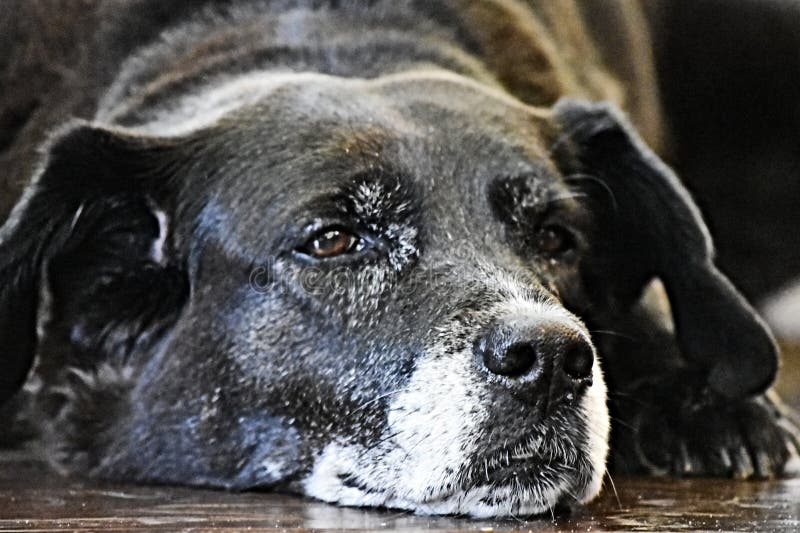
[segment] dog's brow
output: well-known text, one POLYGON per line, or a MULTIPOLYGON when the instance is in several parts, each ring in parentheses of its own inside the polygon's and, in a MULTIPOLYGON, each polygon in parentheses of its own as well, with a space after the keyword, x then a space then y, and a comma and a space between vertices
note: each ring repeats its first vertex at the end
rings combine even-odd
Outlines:
POLYGON ((399 212, 406 211, 409 207, 408 191, 404 185, 403 173, 383 165, 352 177, 345 191, 349 206, 358 216, 370 218, 388 212, 399 212))
POLYGON ((530 205, 538 203, 547 202, 557 181, 553 174, 543 167, 534 167, 527 171, 496 175, 490 185, 490 189, 503 189, 508 196, 508 201, 530 205))
POLYGON ((531 220, 542 216, 554 208, 563 207, 561 200, 569 199, 575 196, 558 186, 559 181, 551 172, 544 168, 537 167, 523 172, 495 176, 488 184, 487 193, 490 204, 495 215, 500 220, 506 223, 517 223, 521 220, 531 220))
POLYGON ((349 128, 340 132, 340 134, 335 136, 335 141, 334 149, 341 154, 342 153, 347 157, 362 161, 366 163, 376 160, 381 156, 388 134, 384 129, 374 126, 363 126, 356 128, 349 128))

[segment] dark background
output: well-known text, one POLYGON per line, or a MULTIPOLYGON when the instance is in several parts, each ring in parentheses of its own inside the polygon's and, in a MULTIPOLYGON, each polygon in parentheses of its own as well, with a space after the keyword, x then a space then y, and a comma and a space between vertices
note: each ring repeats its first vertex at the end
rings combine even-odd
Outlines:
POLYGON ((800 275, 800 2, 787 0, 661 0, 646 3, 650 11, 663 103, 671 131, 671 154, 666 155, 697 198, 715 237, 721 266, 749 297, 758 301, 800 275))

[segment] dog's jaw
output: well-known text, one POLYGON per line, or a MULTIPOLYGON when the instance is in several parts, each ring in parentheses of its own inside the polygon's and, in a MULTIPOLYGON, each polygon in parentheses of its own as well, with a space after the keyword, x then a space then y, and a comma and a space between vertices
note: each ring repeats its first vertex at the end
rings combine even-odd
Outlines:
MULTIPOLYGON (((569 418, 557 415, 540 426, 531 427, 525 440, 485 455, 480 449, 502 446, 503 442, 492 442, 492 411, 486 384, 467 364, 472 356, 468 349, 448 353, 440 345, 421 358, 410 381, 390 396, 386 433, 373 445, 354 444, 347 439, 339 439, 325 446, 315 461, 312 471, 302 482, 302 490, 308 495, 325 501, 354 506, 380 506, 409 510, 422 514, 456 514, 482 518, 506 516, 523 516, 546 513, 563 500, 587 503, 600 492, 608 450, 609 419, 606 404, 606 387, 598 363, 593 366, 593 383, 569 412, 569 418), (512 460, 527 480, 499 483, 490 479, 491 470, 510 466, 512 460)), ((498 308, 573 320, 563 308, 521 298, 511 298, 498 308)), ((441 335, 452 335, 452 330, 441 335)))
MULTIPOLYGON (((475 435, 478 417, 487 413, 475 412, 475 418, 456 419, 451 412, 444 421, 437 418, 434 407, 416 418, 429 420, 429 429, 437 428, 442 432, 431 439, 436 442, 422 448, 419 441, 409 449, 385 445, 371 449, 341 441, 328 444, 316 460, 312 473, 303 480, 303 490, 308 495, 328 502, 354 506, 380 506, 409 510, 422 514, 457 514, 480 518, 535 515, 548 512, 568 496, 584 504, 592 500, 600 491, 605 470, 609 424, 605 401, 605 388, 600 370, 594 372, 595 383, 580 403, 580 415, 585 421, 586 442, 577 450, 590 472, 580 479, 568 476, 574 473, 566 469, 555 476, 532 485, 514 484, 495 486, 478 478, 473 486, 464 489, 465 473, 476 469, 468 464, 468 450, 476 443, 468 438, 475 435), (454 437, 450 433, 460 422, 464 429, 454 437)), ((463 400, 465 395, 453 394, 453 403, 463 400)))

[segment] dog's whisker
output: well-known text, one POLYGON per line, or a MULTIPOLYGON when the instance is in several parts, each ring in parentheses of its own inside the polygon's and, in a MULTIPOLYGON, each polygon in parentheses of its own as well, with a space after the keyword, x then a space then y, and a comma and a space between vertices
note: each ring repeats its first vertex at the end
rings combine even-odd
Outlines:
POLYGON ((632 392, 624 391, 610 390, 606 392, 609 397, 620 398, 632 398, 633 396, 632 392))
POLYGON ((618 508, 621 512, 624 509, 621 503, 615 483, 608 467, 606 467, 605 476, 608 478, 618 506, 618 508))
POLYGON ((573 199, 588 197, 589 195, 585 193, 580 193, 576 192, 576 193, 563 194, 552 197, 547 199, 542 205, 545 206, 558 202, 573 199))
POLYGON ((611 422, 623 427, 631 431, 635 431, 636 429, 635 427, 628 422, 623 420, 618 417, 614 416, 610 416, 609 419, 610 417, 611 422))
POLYGON ((609 185, 605 181, 594 175, 583 173, 573 173, 564 177, 565 183, 587 181, 599 185, 606 193, 611 202, 613 211, 618 213, 618 203, 615 194, 609 185))
POLYGON ((618 331, 603 329, 595 329, 591 330, 592 334, 598 333, 598 334, 614 336, 627 339, 632 341, 636 341, 637 339, 627 334, 618 331))
POLYGON ((398 436, 406 432, 408 430, 398 430, 378 439, 370 444, 367 448, 368 450, 373 449, 379 448, 383 444, 394 439, 398 436))
POLYGON ((350 414, 354 414, 379 401, 386 398, 398 393, 405 392, 417 391, 420 389, 416 388, 403 387, 391 391, 381 395, 375 398, 363 403, 353 410, 350 414))

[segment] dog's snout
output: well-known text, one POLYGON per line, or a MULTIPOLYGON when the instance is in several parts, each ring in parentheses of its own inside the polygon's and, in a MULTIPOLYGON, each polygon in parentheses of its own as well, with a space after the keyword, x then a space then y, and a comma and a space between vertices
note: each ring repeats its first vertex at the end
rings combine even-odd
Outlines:
POLYGON ((495 324, 474 343, 473 351, 483 365, 492 373, 505 378, 502 382, 512 393, 530 403, 536 403, 542 399, 547 400, 546 404, 551 404, 563 398, 568 394, 591 384, 594 355, 592 346, 576 327, 561 321, 542 320, 524 325, 495 324))

